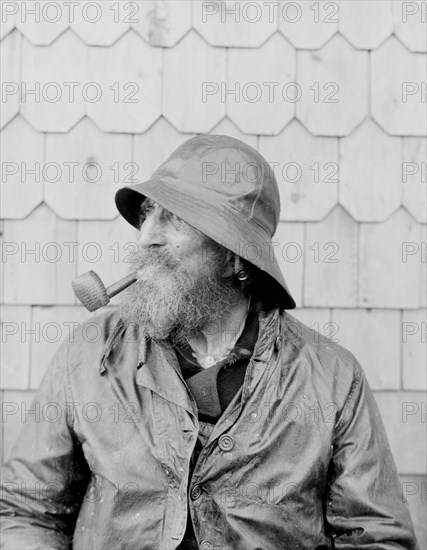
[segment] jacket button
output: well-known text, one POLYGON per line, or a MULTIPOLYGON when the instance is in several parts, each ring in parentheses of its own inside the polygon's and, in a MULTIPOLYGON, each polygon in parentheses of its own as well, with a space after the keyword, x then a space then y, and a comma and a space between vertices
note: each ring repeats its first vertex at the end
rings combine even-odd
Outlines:
POLYGON ((213 544, 212 546, 211 542, 205 540, 201 542, 200 546, 200 550, 212 550, 213 548, 213 544))
POLYGON ((202 490, 200 486, 199 485, 195 485, 191 490, 190 495, 192 500, 194 500, 198 499, 201 495, 202 494, 202 490))
POLYGON ((226 451, 230 451, 234 446, 234 440, 231 436, 227 435, 221 435, 219 439, 218 444, 221 450, 226 451))

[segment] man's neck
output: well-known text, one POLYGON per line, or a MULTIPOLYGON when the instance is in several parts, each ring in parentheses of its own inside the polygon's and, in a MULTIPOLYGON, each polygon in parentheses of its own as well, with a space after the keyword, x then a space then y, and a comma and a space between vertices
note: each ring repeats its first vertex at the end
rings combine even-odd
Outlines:
POLYGON ((220 321, 204 330, 197 336, 189 339, 189 343, 201 365, 205 367, 212 366, 212 357, 216 361, 226 357, 235 344, 243 330, 250 304, 250 300, 247 296, 243 298, 233 307, 231 311, 223 316, 220 321))

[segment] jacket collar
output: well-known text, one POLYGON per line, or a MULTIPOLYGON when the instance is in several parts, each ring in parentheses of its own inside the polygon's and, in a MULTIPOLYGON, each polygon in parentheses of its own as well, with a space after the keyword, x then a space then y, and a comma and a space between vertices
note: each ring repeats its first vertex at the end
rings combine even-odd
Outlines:
MULTIPOLYGON (((193 414, 197 416, 197 407, 194 399, 184 381, 174 349, 168 341, 147 341, 144 335, 140 336, 138 324, 126 326, 123 320, 119 316, 104 346, 99 369, 101 375, 105 372, 110 362, 112 351, 116 345, 124 341, 129 342, 134 342, 138 347, 136 367, 138 371, 136 380, 138 384, 148 387, 166 399, 183 407, 193 414), (150 357, 155 355, 158 360, 154 369, 154 361, 150 361, 150 357)), ((278 308, 267 312, 263 310, 259 311, 259 333, 251 361, 246 374, 242 397, 242 401, 247 401, 253 389, 258 383, 265 369, 270 360, 274 350, 278 351, 281 328, 281 316, 278 308)))
POLYGON ((118 342, 124 341, 129 342, 139 342, 138 347, 138 354, 137 369, 146 361, 146 338, 139 338, 139 329, 138 325, 132 325, 126 326, 122 318, 119 316, 114 325, 109 336, 106 341, 102 351, 99 368, 99 374, 102 375, 106 370, 109 364, 112 351, 118 342))

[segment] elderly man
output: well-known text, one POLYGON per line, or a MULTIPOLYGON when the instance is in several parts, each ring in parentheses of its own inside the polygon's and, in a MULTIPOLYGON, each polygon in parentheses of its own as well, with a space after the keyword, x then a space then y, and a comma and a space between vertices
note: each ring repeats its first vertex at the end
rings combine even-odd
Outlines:
POLYGON ((275 258, 273 236, 279 220, 280 204, 275 176, 261 155, 243 142, 226 136, 198 136, 181 145, 146 183, 119 190, 115 198, 119 211, 139 232, 138 279, 123 296, 120 308, 94 317, 102 336, 96 340, 87 337, 88 322, 77 327, 72 342, 64 342, 50 364, 32 407, 45 412, 53 402, 60 407, 53 421, 47 414, 29 416, 3 472, 3 525, 2 548, 108 550, 176 549, 229 550, 417 549, 414 532, 378 409, 360 365, 351 353, 295 320, 285 310, 296 307, 275 258))

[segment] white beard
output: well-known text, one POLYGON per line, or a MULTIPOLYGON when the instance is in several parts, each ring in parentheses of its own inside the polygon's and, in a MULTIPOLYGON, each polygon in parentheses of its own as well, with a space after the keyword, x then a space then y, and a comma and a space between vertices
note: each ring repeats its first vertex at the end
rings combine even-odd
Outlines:
POLYGON ((179 261, 171 257, 169 253, 150 250, 139 254, 138 280, 125 291, 121 304, 121 315, 126 324, 139 324, 149 337, 160 340, 170 338, 175 344, 182 344, 210 325, 219 325, 220 319, 229 312, 241 295, 241 291, 219 276, 221 265, 217 258, 211 258, 209 274, 192 273, 179 261))

